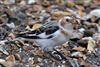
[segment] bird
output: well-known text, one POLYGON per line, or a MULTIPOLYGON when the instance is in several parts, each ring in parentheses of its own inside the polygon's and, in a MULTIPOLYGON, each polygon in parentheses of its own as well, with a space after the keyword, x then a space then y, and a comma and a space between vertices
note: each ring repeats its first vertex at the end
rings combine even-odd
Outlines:
POLYGON ((65 16, 63 17, 59 20, 57 24, 54 25, 50 25, 46 26, 47 24, 43 26, 42 26, 39 28, 35 30, 31 31, 24 32, 22 33, 16 34, 16 37, 19 37, 32 40, 39 46, 43 49, 43 51, 49 52, 47 51, 52 51, 55 46, 61 45, 66 42, 70 40, 69 39, 73 36, 72 32, 73 34, 73 23, 71 23, 75 21, 74 20, 72 16, 65 16))

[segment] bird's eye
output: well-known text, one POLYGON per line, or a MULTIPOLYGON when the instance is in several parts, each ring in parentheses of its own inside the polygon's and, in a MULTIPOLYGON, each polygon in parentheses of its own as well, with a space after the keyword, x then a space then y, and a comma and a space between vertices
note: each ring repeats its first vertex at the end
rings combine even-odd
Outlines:
POLYGON ((70 22, 70 19, 66 19, 66 22, 70 22))
POLYGON ((67 22, 71 22, 72 18, 70 16, 66 16, 68 17, 65 17, 65 21, 67 22))

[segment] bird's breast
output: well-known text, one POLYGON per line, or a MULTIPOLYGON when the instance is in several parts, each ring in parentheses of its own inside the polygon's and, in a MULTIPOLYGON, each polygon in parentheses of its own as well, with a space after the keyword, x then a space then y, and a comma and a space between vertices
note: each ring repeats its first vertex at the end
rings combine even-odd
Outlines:
POLYGON ((47 39, 37 39, 33 40, 36 42, 34 43, 38 43, 36 44, 42 47, 42 48, 49 47, 53 47, 58 45, 62 45, 64 43, 69 40, 69 36, 65 36, 65 35, 60 32, 62 31, 58 31, 53 38, 47 39))

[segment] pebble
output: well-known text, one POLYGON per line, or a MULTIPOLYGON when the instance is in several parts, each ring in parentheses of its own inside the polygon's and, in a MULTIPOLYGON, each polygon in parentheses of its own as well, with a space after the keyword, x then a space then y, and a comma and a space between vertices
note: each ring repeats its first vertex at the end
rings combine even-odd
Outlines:
POLYGON ((89 30, 85 30, 87 31, 84 31, 84 35, 82 36, 87 37, 92 37, 93 35, 93 31, 89 30))
POLYGON ((14 23, 10 23, 5 25, 9 26, 8 27, 12 29, 15 28, 15 24, 14 23))
POLYGON ((80 33, 84 33, 85 29, 84 28, 80 28, 79 31, 80 33))
MULTIPOLYGON (((100 16, 99 1, 97 0, 0 0, 0 61, 0 66, 3 67, 44 67, 83 67, 100 67, 100 61, 99 57, 100 53, 100 42, 99 44, 100 38, 99 34, 100 32, 100 21, 99 23, 100 16), (43 52, 39 46, 35 46, 37 45, 33 42, 19 38, 16 39, 16 37, 17 36, 13 35, 21 32, 33 30, 39 28, 43 25, 47 26, 45 27, 43 27, 43 29, 50 26, 55 26, 63 16, 67 16, 65 15, 75 17, 76 21, 78 20, 78 21, 75 27, 74 32, 72 32, 72 36, 69 41, 61 45, 57 46, 52 52, 53 52, 51 56, 49 53, 47 53, 43 52), (8 21, 8 17, 2 12, 6 12, 5 11, 10 14, 12 22, 11 20, 9 24, 7 21, 8 21), (91 51, 91 53, 88 53, 88 51, 91 51), (83 65, 79 65, 82 63, 83 63, 83 65), (1 63, 1 62, 5 62, 3 63, 1 63), (15 20, 16 18, 16 22, 15 20), (56 52, 55 50, 56 48, 56 52)), ((49 32, 47 31, 46 31, 47 33, 49 32)))
POLYGON ((86 47, 87 47, 88 41, 89 40, 80 40, 77 42, 79 46, 86 47))
POLYGON ((28 0, 28 4, 32 4, 36 2, 35 0, 28 0))

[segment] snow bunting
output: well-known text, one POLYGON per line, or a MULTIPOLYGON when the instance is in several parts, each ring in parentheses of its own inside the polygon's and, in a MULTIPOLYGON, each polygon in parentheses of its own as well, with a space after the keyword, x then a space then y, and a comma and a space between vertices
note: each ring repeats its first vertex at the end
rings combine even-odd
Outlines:
POLYGON ((52 25, 45 27, 45 25, 41 27, 38 29, 31 31, 23 33, 17 34, 17 37, 23 37, 21 38, 31 39, 45 51, 51 51, 55 46, 60 45, 61 45, 67 41, 70 41, 68 40, 72 37, 73 27, 73 23, 72 25, 73 19, 71 16, 66 16, 62 18, 61 18, 58 23, 57 25, 52 25))

